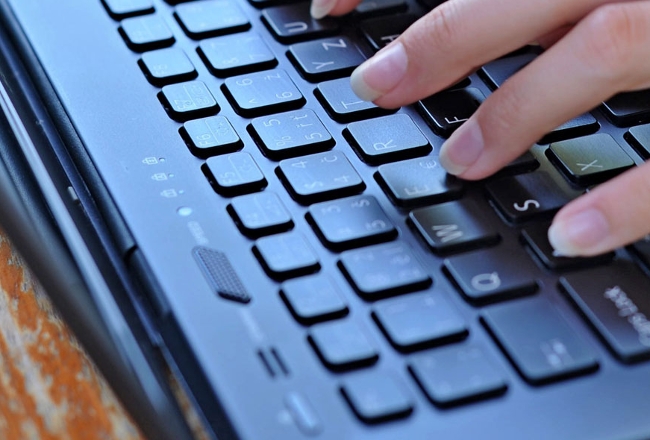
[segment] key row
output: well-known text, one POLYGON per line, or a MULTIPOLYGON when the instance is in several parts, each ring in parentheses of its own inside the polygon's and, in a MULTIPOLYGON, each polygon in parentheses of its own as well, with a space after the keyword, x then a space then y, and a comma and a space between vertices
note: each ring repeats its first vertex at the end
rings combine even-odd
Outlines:
MULTIPOLYGON (((599 365, 595 350, 549 301, 541 297, 490 307, 482 312, 481 321, 523 379, 534 386, 594 372, 599 365)), ((378 362, 380 355, 375 343, 362 327, 350 320, 343 320, 316 325, 310 329, 308 339, 316 354, 326 367, 336 372, 354 370, 360 371, 347 374, 342 380, 341 393, 355 414, 363 421, 370 424, 409 416, 415 405, 414 400, 400 377, 384 370, 364 368, 378 362)), ((504 373, 488 351, 472 342, 456 342, 442 347, 435 347, 408 357, 406 361, 409 374, 429 401, 439 407, 445 408, 503 394, 508 388, 504 373)), ((445 303, 439 304, 440 295, 426 293, 403 298, 399 304, 395 299, 378 304, 372 316, 393 346, 400 334, 407 340, 417 340, 420 335, 438 335, 433 322, 442 322, 448 335, 464 327, 454 327, 454 319, 438 316, 434 320, 432 313, 447 312, 445 303), (386 326, 391 326, 395 334, 387 334, 386 326)), ((629 292, 623 288, 611 288, 604 291, 603 299, 596 301, 609 306, 611 311, 598 317, 609 320, 608 325, 614 334, 605 334, 618 349, 631 341, 633 348, 627 352, 635 356, 638 350, 647 358, 648 346, 642 346, 647 333, 629 323, 619 325, 624 321, 615 305, 624 297, 628 304, 634 301, 648 302, 635 295, 638 289, 630 287, 629 292)), ((592 281, 589 287, 599 289, 603 286, 592 281)), ((595 307, 594 300, 585 307, 595 307)), ((646 277, 642 285, 649 283, 646 277)))
MULTIPOLYGON (((168 1, 168 3, 176 5, 174 15, 182 29, 191 39, 197 39, 237 32, 248 29, 251 25, 247 17, 234 0, 210 0, 194 1, 168 1)), ((147 17, 155 12, 153 0, 101 0, 109 14, 116 20, 128 20, 134 17, 139 19, 143 16, 147 17)), ((146 34, 148 30, 146 26, 139 26, 146 34)), ((156 28, 160 29, 160 21, 151 21, 156 23, 156 28)), ((138 23, 146 23, 145 20, 138 23)))
MULTIPOLYGON (((440 408, 446 408, 501 395, 507 390, 507 383, 501 370, 489 354, 480 346, 473 344, 460 345, 441 348, 413 356, 409 363, 408 368, 411 378, 429 401, 440 408)), ((415 400, 401 377, 391 372, 375 369, 353 373, 343 379, 340 391, 342 396, 359 419, 369 425, 407 417, 415 410, 415 400)), ((328 335, 316 335, 323 341, 328 335)), ((338 331, 350 330, 343 328, 338 331)))

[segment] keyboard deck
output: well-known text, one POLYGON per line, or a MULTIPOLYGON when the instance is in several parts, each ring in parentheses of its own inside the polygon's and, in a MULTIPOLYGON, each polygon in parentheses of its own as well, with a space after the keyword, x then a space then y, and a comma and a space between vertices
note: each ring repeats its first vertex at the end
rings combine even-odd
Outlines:
MULTIPOLYGON (((188 380, 213 428, 219 425, 209 411, 224 411, 241 439, 419 439, 444 438, 555 439, 640 438, 650 436, 648 380, 650 376, 650 244, 649 240, 594 258, 565 258, 554 255, 545 234, 556 210, 586 191, 650 157, 650 105, 650 91, 622 94, 548 133, 530 151, 484 182, 465 182, 446 174, 437 161, 440 144, 504 81, 540 53, 530 46, 485 66, 448 89, 408 107, 390 111, 359 100, 349 88, 350 71, 392 40, 438 2, 397 0, 364 0, 349 17, 316 21, 309 17, 309 3, 284 0, 167 0, 106 0, 73 15, 80 26, 59 38, 70 43, 86 30, 111 31, 105 44, 96 35, 58 56, 44 33, 30 29, 29 6, 13 5, 81 136, 163 292, 149 292, 172 354, 192 353, 195 363, 185 373, 201 377, 188 380), (91 59, 87 96, 73 84, 80 77, 60 70, 86 48, 91 59), (106 70, 102 72, 98 49, 106 51, 106 70)), ((75 2, 66 0, 60 9, 72 14, 75 2)), ((126 259, 138 272, 138 261, 126 259)))

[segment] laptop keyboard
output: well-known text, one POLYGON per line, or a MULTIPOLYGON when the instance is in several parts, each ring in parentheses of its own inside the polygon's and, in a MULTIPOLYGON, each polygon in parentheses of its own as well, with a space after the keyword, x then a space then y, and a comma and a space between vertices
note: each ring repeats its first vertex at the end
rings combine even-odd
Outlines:
MULTIPOLYGON (((171 119, 181 124, 179 132, 190 154, 204 160, 200 170, 218 195, 229 200, 227 210, 240 232, 250 239, 252 252, 266 274, 280 285, 278 299, 305 331, 305 340, 321 363, 339 377, 341 400, 364 424, 376 424, 412 416, 418 405, 404 383, 413 382, 430 403, 438 407, 458 406, 507 394, 509 377, 493 354, 471 336, 476 329, 458 309, 456 298, 480 310, 480 321, 498 349, 528 384, 539 385, 593 373, 599 367, 599 355, 548 298, 549 279, 558 280, 562 299, 575 306, 580 321, 594 329, 607 348, 624 364, 650 358, 650 306, 648 268, 650 249, 647 241, 594 258, 565 258, 554 255, 545 235, 550 220, 559 208, 588 190, 650 157, 650 125, 650 91, 622 94, 548 133, 536 147, 484 182, 468 183, 447 175, 437 162, 437 147, 474 112, 487 95, 539 54, 531 47, 490 63, 457 84, 406 109, 386 110, 358 99, 350 89, 348 75, 371 54, 393 40, 423 13, 441 2, 410 3, 403 0, 365 0, 349 17, 316 21, 309 17, 309 3, 284 0, 250 0, 255 15, 235 0, 166 1, 182 34, 175 33, 151 0, 102 0, 129 49, 140 54, 138 63, 146 80, 159 89, 158 100, 171 119), (375 367, 384 354, 375 341, 380 337, 404 358, 403 371, 391 373, 375 367), (246 145, 221 107, 225 101, 237 117, 247 119, 246 130, 257 145, 246 145), (199 70, 175 41, 190 38, 204 66, 199 70), (438 260, 438 267, 426 267, 420 256, 421 249, 438 260), (322 248, 336 256, 336 266, 321 262, 322 248), (332 275, 336 271, 349 284, 344 289, 332 275), (356 319, 370 314, 374 329, 356 319), (275 180, 286 194, 266 189, 275 180), (260 154, 275 165, 258 165, 260 154), (382 191, 370 194, 365 191, 376 184, 382 191), (445 284, 454 287, 444 292, 434 289, 445 284), (208 79, 198 72, 206 70, 215 78, 208 79), (349 298, 350 290, 363 301, 349 298)), ((223 298, 248 303, 251 297, 219 292, 223 298)), ((310 419, 305 431, 318 430, 318 422, 310 419)))

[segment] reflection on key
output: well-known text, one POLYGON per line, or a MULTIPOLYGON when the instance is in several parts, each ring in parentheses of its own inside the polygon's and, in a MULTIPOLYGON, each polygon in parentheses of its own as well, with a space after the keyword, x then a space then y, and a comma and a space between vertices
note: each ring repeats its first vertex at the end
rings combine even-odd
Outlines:
POLYGON ((546 299, 536 298, 492 307, 484 310, 483 319, 488 328, 523 377, 532 384, 540 384, 594 371, 598 365, 593 350, 546 299))
POLYGON ((410 292, 426 288, 431 284, 431 280, 427 273, 407 245, 398 242, 373 246, 358 250, 344 252, 341 256, 340 263, 341 269, 360 295, 369 300, 379 299, 388 296, 410 292))
POLYGON ((343 152, 332 151, 325 153, 316 154, 293 159, 287 159, 280 162, 278 171, 285 185, 295 200, 303 204, 307 204, 342 197, 360 192, 366 187, 364 183, 343 152))

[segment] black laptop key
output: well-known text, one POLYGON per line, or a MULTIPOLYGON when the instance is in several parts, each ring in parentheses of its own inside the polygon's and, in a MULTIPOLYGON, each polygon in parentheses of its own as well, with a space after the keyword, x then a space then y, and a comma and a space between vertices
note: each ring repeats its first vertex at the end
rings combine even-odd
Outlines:
POLYGON ((650 358, 650 294, 650 280, 633 262, 619 261, 610 265, 567 275, 560 279, 560 284, 615 355, 624 362, 631 362, 650 358))
POLYGON ((569 324, 553 305, 541 297, 493 306, 485 310, 482 319, 493 336, 525 380, 536 385, 594 371, 599 366, 593 349, 569 324))
POLYGON ((374 345, 356 323, 350 320, 342 320, 318 324, 310 329, 309 340, 324 365, 334 371, 342 371, 374 364, 380 358, 374 345))
POLYGON ((546 144, 577 137, 592 134, 598 131, 601 126, 591 113, 585 113, 564 123, 544 136, 539 142, 541 144, 546 144))
POLYGON ((312 273, 318 271, 320 267, 318 258, 304 236, 298 232, 293 231, 261 238, 255 242, 254 252, 265 270, 270 277, 277 279, 286 279, 312 273))
POLYGON ((411 249, 402 243, 391 243, 377 245, 357 250, 347 251, 342 254, 340 260, 340 267, 358 293, 365 299, 372 300, 398 294, 406 293, 426 288, 431 284, 431 280, 424 268, 417 260, 411 249))
POLYGON ((226 117, 220 116, 210 116, 210 117, 192 120, 184 123, 183 127, 180 129, 180 133, 192 153, 198 157, 205 158, 215 155, 228 153, 236 151, 242 147, 242 141, 226 117))
POLYGON ((486 184, 486 189, 489 196, 503 215, 509 222, 518 223, 534 219, 540 219, 549 218, 563 206, 578 196, 580 192, 560 183, 555 180, 546 171, 535 171, 535 172, 497 179, 486 184))
POLYGON ((350 87, 350 79, 346 77, 323 82, 318 85, 315 91, 317 97, 332 119, 344 123, 385 115, 395 112, 397 110, 385 109, 381 108, 370 102, 359 99, 350 87))
POLYGON ((293 227, 293 222, 291 216, 277 194, 267 191, 240 196, 233 198, 228 209, 238 226, 247 236, 258 237, 288 230, 293 227))
POLYGON ((364 18, 373 17, 379 15, 385 15, 397 13, 405 11, 408 8, 406 0, 363 0, 357 6, 355 10, 356 14, 364 18))
POLYGON ((120 25, 119 31, 129 48, 137 52, 143 52, 163 48, 172 45, 175 40, 173 34, 163 19, 157 15, 145 15, 147 16, 134 17, 123 20, 120 25))
POLYGON ((357 172, 343 153, 338 151, 325 152, 293 159, 286 159, 280 162, 278 170, 283 182, 294 199, 300 203, 306 205, 317 202, 353 195, 363 191, 365 184, 357 172))
POLYGON ((121 20, 126 18, 150 13, 154 12, 154 8, 152 0, 101 0, 111 17, 116 20, 121 20))
POLYGON ((169 116, 173 119, 181 122, 218 113, 220 109, 214 97, 206 85, 201 81, 196 80, 192 81, 164 86, 159 94, 160 99, 169 116))
MULTIPOLYGON (((486 64, 478 73, 493 91, 502 86, 505 81, 536 58, 539 54, 532 52, 526 52, 524 53, 499 59, 486 64)), ((593 133, 597 131, 599 127, 597 120, 589 113, 585 113, 561 125, 543 137, 540 143, 549 143, 585 135, 593 133)))
POLYGON ((477 251, 470 253, 447 258, 444 262, 444 267, 446 272, 465 298, 470 302, 480 304, 510 299, 535 293, 539 287, 536 278, 537 270, 523 250, 500 247, 477 251))
POLYGON ((634 166, 634 162, 611 136, 603 133, 564 141, 551 144, 548 150, 549 157, 568 178, 575 183, 584 186, 588 186, 603 182, 634 166))
POLYGON ((492 90, 495 90, 503 85, 504 82, 535 59, 539 55, 530 51, 517 55, 501 58, 488 63, 481 68, 478 72, 480 76, 492 90))
POLYGON ((300 108, 304 105, 305 99, 285 71, 278 69, 247 74, 226 79, 222 87, 224 92, 237 112, 244 117, 253 117, 300 108))
POLYGON ((289 4, 298 4, 303 2, 305 0, 248 0, 250 4, 258 8, 266 8, 280 5, 289 4))
POLYGON ((464 186, 461 180, 447 174, 445 170, 432 157, 423 157, 380 166, 375 176, 382 187, 394 204, 403 207, 410 207, 420 205, 441 203, 459 198, 463 191, 464 186))
POLYGON ((282 286, 281 295, 295 319, 302 324, 309 325, 328 320, 335 319, 345 316, 348 312, 348 307, 338 287, 329 276, 322 274, 317 274, 286 281, 282 286))
POLYGON ((506 391, 507 385, 504 376, 487 353, 477 345, 471 344, 463 344, 441 348, 413 356, 411 359, 409 369, 429 400, 440 407, 447 407, 499 395, 506 391))
POLYGON ((409 219, 433 251, 439 254, 446 254, 489 246, 497 243, 500 237, 495 228, 485 221, 486 211, 468 199, 467 201, 452 201, 414 210, 409 215, 409 219))
POLYGON ((554 250, 548 240, 548 229, 551 224, 543 222, 544 223, 534 223, 522 230, 522 239, 527 246, 532 250, 534 254, 543 265, 549 269, 556 271, 563 271, 592 266, 605 263, 611 260, 614 256, 613 252, 608 253, 593 257, 563 257, 555 254, 554 250))
POLYGON ((355 414, 365 423, 374 424, 405 417, 411 414, 413 410, 413 403, 407 392, 406 387, 393 376, 381 371, 367 371, 347 378, 341 389, 343 395, 355 414))
POLYGON ((216 76, 222 78, 273 68, 277 63, 275 56, 261 37, 253 32, 248 32, 211 38, 200 42, 198 52, 211 72, 216 76))
POLYGON ((650 233, 641 239, 633 243, 629 247, 629 249, 637 259, 639 259, 641 263, 646 269, 650 269, 650 233))
POLYGON ((192 80, 198 76, 194 66, 183 50, 175 47, 170 47, 147 52, 143 54, 139 62, 149 82, 154 85, 160 87, 174 83, 192 80))
POLYGON ((622 127, 645 123, 650 121, 650 89, 624 93, 616 95, 605 102, 602 107, 606 116, 615 124, 622 127))
POLYGON ((411 14, 392 14, 387 16, 375 18, 363 21, 360 26, 362 33, 370 44, 375 50, 379 50, 387 45, 398 37, 412 24, 418 19, 418 16, 411 14))
POLYGON ((361 195, 310 205, 308 219, 316 230, 318 235, 327 247, 338 251, 355 247, 378 243, 392 239, 397 235, 397 231, 390 220, 374 197, 361 195))
POLYGON ((250 126, 252 134, 266 156, 272 159, 277 160, 327 150, 334 145, 334 139, 313 110, 307 109, 294 111, 257 118, 252 121, 250 126))
POLYGON ((467 336, 468 331, 464 321, 448 300, 438 293, 423 293, 403 296, 378 302, 374 308, 373 316, 383 332, 394 347, 401 351, 412 351, 461 339, 467 336))
POLYGON ((632 146, 635 150, 644 160, 648 160, 650 157, 650 124, 633 127, 625 134, 625 138, 632 146))
POLYGON ((534 171, 540 166, 539 162, 536 158, 530 151, 526 151, 526 152, 509 163, 499 170, 497 174, 499 176, 504 176, 517 174, 534 171))
POLYGON ((483 101, 485 97, 481 91, 475 88, 464 88, 444 91, 426 98, 419 102, 419 108, 425 119, 434 131, 443 137, 448 137, 464 122, 469 119, 483 101))
POLYGON ((419 0, 418 3, 420 4, 429 11, 437 7, 446 1, 447 0, 419 0))
POLYGON ((290 46, 288 54, 304 78, 312 82, 318 82, 348 75, 359 65, 367 59, 354 42, 346 37, 332 37, 318 40, 297 43, 290 46))
POLYGON ((319 20, 313 19, 310 14, 310 3, 302 1, 295 5, 289 5, 266 8, 262 13, 262 18, 265 23, 277 40, 285 44, 289 44, 312 39, 324 37, 338 32, 339 28, 337 21, 329 17, 319 20))
POLYGON ((431 151, 431 146, 426 138, 408 115, 404 114, 396 114, 363 121, 355 122, 348 125, 345 132, 346 138, 365 162, 374 165, 425 155, 431 151))
POLYGON ((260 190, 267 185, 266 179, 251 155, 245 152, 237 152, 208 158, 205 164, 206 173, 213 184, 216 191, 225 196, 230 197, 260 190))
POLYGON ((181 4, 176 7, 175 16, 186 34, 191 38, 198 39, 238 32, 246 30, 250 27, 250 22, 235 0, 202 0, 181 4))

